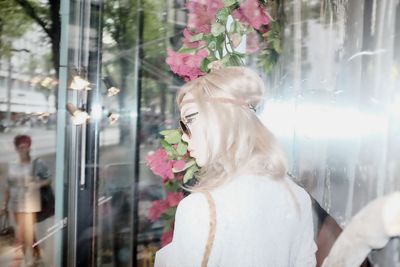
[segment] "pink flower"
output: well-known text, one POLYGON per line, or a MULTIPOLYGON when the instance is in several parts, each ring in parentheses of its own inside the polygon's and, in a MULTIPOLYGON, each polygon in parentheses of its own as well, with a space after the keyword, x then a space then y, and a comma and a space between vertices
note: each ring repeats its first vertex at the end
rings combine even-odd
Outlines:
POLYGON ((152 205, 149 210, 147 217, 149 220, 153 222, 159 219, 164 212, 169 208, 167 202, 163 200, 155 200, 157 201, 153 201, 152 205))
POLYGON ((188 27, 198 33, 203 33, 208 34, 211 30, 211 24, 216 21, 216 13, 225 6, 221 0, 193 0, 188 2, 186 6, 189 12, 188 15, 188 27))
POLYGON ((177 160, 179 161, 175 161, 173 164, 173 168, 174 168, 179 171, 184 169, 186 165, 186 162, 183 160, 177 160))
POLYGON ((169 207, 174 207, 178 206, 179 202, 184 198, 184 196, 182 192, 178 192, 174 193, 175 192, 169 192, 167 195, 166 202, 167 202, 169 207))
POLYGON ((173 179, 174 175, 172 171, 173 166, 173 162, 168 159, 168 155, 166 151, 162 149, 158 149, 158 150, 153 153, 153 154, 146 156, 147 166, 149 166, 153 173, 163 178, 163 182, 166 182, 173 179))
POLYGON ((247 0, 243 3, 242 3, 238 9, 234 10, 232 14, 234 18, 235 18, 244 23, 250 24, 252 27, 258 30, 261 26, 269 23, 269 19, 265 12, 265 10, 260 5, 257 0, 247 0))
POLYGON ((253 53, 257 52, 260 48, 259 44, 259 40, 258 33, 254 31, 247 35, 246 44, 246 53, 252 54, 253 53))
POLYGON ((204 58, 208 57, 208 51, 204 49, 198 51, 195 55, 187 54, 183 54, 177 53, 170 49, 168 51, 168 56, 166 62, 170 67, 172 71, 181 77, 187 82, 205 74, 200 69, 200 65, 204 58))
POLYGON ((161 237, 161 247, 163 247, 167 245, 172 242, 173 236, 173 232, 172 230, 170 231, 164 232, 161 237))

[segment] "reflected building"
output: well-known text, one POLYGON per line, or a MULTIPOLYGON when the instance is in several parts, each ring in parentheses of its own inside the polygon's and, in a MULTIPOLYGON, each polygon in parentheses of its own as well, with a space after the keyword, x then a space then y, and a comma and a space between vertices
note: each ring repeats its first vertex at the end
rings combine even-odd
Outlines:
POLYGON ((55 97, 54 93, 57 82, 54 77, 55 71, 49 66, 50 62, 49 45, 43 42, 45 40, 45 36, 36 25, 31 25, 29 29, 23 36, 12 42, 10 56, 2 56, 0 63, 0 118, 2 125, 19 126, 27 123, 38 126, 42 124, 46 124, 50 116, 54 118, 55 108, 55 97))

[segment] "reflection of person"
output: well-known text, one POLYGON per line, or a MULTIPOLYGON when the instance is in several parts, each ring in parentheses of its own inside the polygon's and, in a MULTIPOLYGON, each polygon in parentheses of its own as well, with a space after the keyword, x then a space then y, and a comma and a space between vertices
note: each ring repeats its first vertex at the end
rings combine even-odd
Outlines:
POLYGON ((313 239, 313 228, 311 202, 306 192, 287 177, 285 158, 274 137, 258 118, 254 110, 262 98, 263 82, 252 70, 241 67, 228 67, 210 73, 186 84, 180 91, 177 98, 181 111, 181 125, 184 139, 188 144, 190 154, 201 168, 198 178, 199 182, 190 190, 194 192, 180 202, 176 214, 173 242, 156 253, 156 267, 167 266, 219 266, 223 267, 248 266, 316 266, 315 256, 316 246, 313 239))
POLYGON ((9 164, 7 183, 7 188, 5 194, 5 205, 3 209, 6 211, 10 203, 10 210, 14 212, 16 224, 16 241, 18 246, 22 246, 22 249, 28 260, 31 254, 34 260, 40 260, 40 250, 38 246, 32 247, 36 240, 34 230, 34 226, 36 222, 36 212, 41 211, 40 187, 50 184, 49 173, 47 168, 40 159, 32 161, 30 154, 31 138, 26 135, 19 135, 14 138, 14 144, 19 157, 17 161, 9 164), (33 176, 34 173, 40 177, 33 176))

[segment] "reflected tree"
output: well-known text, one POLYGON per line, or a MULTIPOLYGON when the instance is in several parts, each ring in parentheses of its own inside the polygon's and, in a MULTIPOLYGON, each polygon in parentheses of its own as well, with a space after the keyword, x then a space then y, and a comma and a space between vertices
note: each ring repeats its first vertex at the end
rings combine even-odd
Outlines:
MULTIPOLYGON (((166 36, 165 26, 166 14, 166 3, 162 3, 154 0, 145 0, 141 1, 141 6, 138 6, 138 1, 133 0, 127 1, 105 1, 104 4, 103 32, 105 44, 103 48, 104 59, 104 71, 107 75, 115 77, 121 90, 118 96, 118 101, 120 112, 126 111, 126 105, 130 104, 127 95, 130 86, 136 82, 133 80, 136 61, 139 65, 139 81, 140 91, 146 96, 152 95, 154 88, 147 87, 148 84, 159 86, 161 95, 165 94, 165 81, 167 69, 165 64, 166 44, 165 46, 166 36), (136 58, 136 44, 139 44, 139 58, 136 58), (156 81, 156 83, 146 82, 148 79, 156 81)), ((127 121, 120 124, 120 143, 123 143, 125 138, 129 135, 130 125, 127 121)), ((165 108, 161 108, 162 112, 162 117, 164 117, 165 108)), ((165 101, 160 101, 160 103, 165 103, 165 101)), ((151 98, 147 97, 147 101, 151 98)))
MULTIPOLYGON (((118 101, 120 112, 121 113, 125 112, 127 103, 128 77, 134 75, 135 45, 136 37, 138 9, 136 0, 130 0, 126 1, 104 1, 103 34, 105 38, 110 38, 109 45, 104 45, 104 55, 110 54, 111 60, 104 62, 105 72, 109 75, 116 77, 121 91, 118 95, 118 101)), ((121 121, 120 126, 120 143, 124 143, 125 139, 130 136, 130 121, 121 121)), ((129 116, 123 116, 124 119, 129 119, 129 116)))
POLYGON ((37 1, 21 0, 13 0, 7 2, 13 3, 19 8, 36 23, 37 23, 46 34, 50 40, 52 52, 52 61, 54 69, 56 72, 56 77, 58 77, 59 65, 59 46, 60 42, 61 22, 59 13, 60 7, 60 0, 37 1))
POLYGON ((22 11, 23 11, 21 7, 17 6, 11 1, 4 0, 0 0, 0 55, 7 58, 11 56, 12 45, 12 41, 21 36, 25 33, 32 22, 22 11))

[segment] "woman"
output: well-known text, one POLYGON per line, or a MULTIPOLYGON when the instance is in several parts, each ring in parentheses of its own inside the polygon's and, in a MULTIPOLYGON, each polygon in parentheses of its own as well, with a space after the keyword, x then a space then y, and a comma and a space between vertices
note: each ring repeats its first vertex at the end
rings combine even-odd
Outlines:
POLYGON ((193 193, 181 201, 176 213, 173 241, 156 254, 156 266, 189 267, 201 266, 244 267, 271 266, 275 267, 292 266, 315 266, 315 256, 316 246, 313 239, 313 224, 310 198, 304 190, 296 185, 287 177, 286 163, 285 158, 274 137, 256 116, 255 109, 263 98, 264 85, 259 76, 248 68, 238 67, 229 67, 214 71, 184 85, 178 93, 177 99, 181 115, 182 139, 187 142, 190 154, 201 168, 198 178, 198 183, 189 190, 193 193))
POLYGON ((17 161, 9 164, 7 183, 7 188, 5 194, 5 205, 3 210, 7 211, 9 203, 10 205, 10 210, 14 212, 16 224, 16 241, 17 245, 22 247, 22 250, 27 260, 30 261, 32 256, 34 262, 40 260, 40 250, 38 246, 32 247, 36 240, 34 226, 36 222, 36 212, 41 211, 41 204, 40 187, 50 184, 49 173, 48 169, 40 159, 32 161, 30 154, 31 138, 27 135, 19 135, 14 138, 14 145, 19 157, 17 161))

